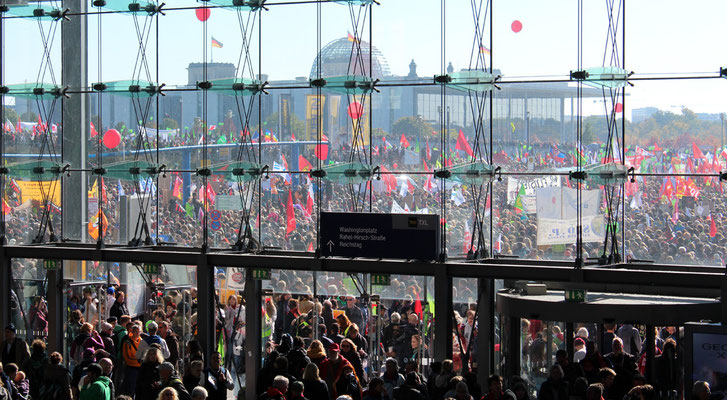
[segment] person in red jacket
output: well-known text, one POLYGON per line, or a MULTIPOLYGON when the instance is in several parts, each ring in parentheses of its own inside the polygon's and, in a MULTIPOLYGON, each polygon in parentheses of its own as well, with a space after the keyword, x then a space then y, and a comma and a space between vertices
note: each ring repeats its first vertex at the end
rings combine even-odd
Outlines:
POLYGON ((340 378, 345 367, 349 366, 353 371, 353 367, 349 361, 339 354, 340 349, 338 344, 330 344, 328 351, 328 359, 321 364, 321 378, 327 383, 331 397, 335 399, 337 397, 336 388, 336 384, 340 378))

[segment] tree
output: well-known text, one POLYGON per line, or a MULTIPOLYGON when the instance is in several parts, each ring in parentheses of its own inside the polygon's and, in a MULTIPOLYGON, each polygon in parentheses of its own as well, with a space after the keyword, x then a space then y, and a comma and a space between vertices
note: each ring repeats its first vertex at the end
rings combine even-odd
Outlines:
POLYGON ((178 124, 176 120, 167 117, 163 119, 162 124, 163 129, 170 129, 175 130, 173 129, 178 129, 178 124))
POLYGON ((398 137, 402 134, 413 137, 419 137, 423 138, 427 137, 434 131, 434 127, 423 119, 420 115, 403 117, 394 122, 392 126, 392 133, 398 137))
POLYGON ((3 115, 2 115, 4 122, 9 120, 10 121, 14 124, 17 122, 18 118, 18 114, 14 109, 7 107, 3 107, 2 110, 3 115))
POLYGON ((35 112, 31 111, 27 111, 27 112, 22 113, 20 117, 22 121, 31 122, 37 122, 38 118, 37 114, 35 112))

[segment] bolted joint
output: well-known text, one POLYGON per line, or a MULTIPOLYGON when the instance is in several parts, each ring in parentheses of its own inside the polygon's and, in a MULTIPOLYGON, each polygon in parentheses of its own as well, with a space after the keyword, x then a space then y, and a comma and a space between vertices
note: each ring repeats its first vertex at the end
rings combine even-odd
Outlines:
POLYGON ((234 168, 232 171, 233 176, 244 176, 245 172, 244 168, 234 168))
POLYGON ((36 17, 43 17, 45 14, 45 10, 41 8, 39 8, 33 10, 33 16, 36 17))
POLYGON ((0 175, 7 175, 9 172, 9 168, 5 167, 0 167, 0 175))
POLYGON ((448 75, 444 74, 446 75, 439 75, 434 77, 434 81, 437 83, 444 84, 449 83, 452 81, 452 77, 448 75))
POLYGON ((204 82, 199 82, 197 83, 197 87, 203 90, 207 90, 211 88, 212 88, 212 83, 208 81, 202 81, 204 82))
POLYGON ((310 171, 310 173, 311 177, 318 178, 324 178, 327 174, 327 172, 325 170, 321 169, 316 169, 318 170, 314 170, 310 171))
POLYGON ((45 168, 41 166, 37 166, 33 168, 33 173, 37 174, 41 174, 45 173, 45 168))
POLYGON ((93 85, 93 90, 98 91, 103 91, 107 89, 107 85, 103 83, 97 83, 93 85))
POLYGON ((727 172, 721 172, 720 175, 720 181, 727 181, 727 172))
POLYGON ((721 67, 720 70, 720 77, 727 77, 727 67, 721 67))
POLYGON ((211 170, 208 168, 199 168, 201 169, 197 169, 196 174, 199 176, 209 177, 211 174, 211 170))
POLYGON ((141 10, 141 7, 139 3, 130 3, 128 6, 128 10, 132 12, 137 12, 141 10))
POLYGON ((105 175, 107 171, 105 168, 98 167, 93 169, 92 170, 93 175, 105 175))
POLYGON ((581 180, 585 180, 587 177, 587 173, 584 171, 572 171, 569 173, 569 177, 570 179, 581 180))
POLYGON ((589 76, 588 72, 584 70, 580 70, 582 71, 572 71, 570 72, 570 76, 571 80, 584 80, 588 78, 589 76))
POLYGON ((33 88, 33 94, 37 96, 40 96, 45 94, 45 89, 41 87, 37 88, 33 88))
POLYGON ((94 0, 93 2, 93 6, 98 7, 104 7, 106 5, 106 1, 104 0, 94 0))
POLYGON ((444 169, 442 170, 438 170, 434 172, 435 179, 436 178, 440 178, 447 179, 451 177, 452 176, 452 172, 450 170, 444 169))
POLYGON ((319 78, 321 79, 315 79, 310 82, 310 85, 313 87, 322 87, 326 86, 327 82, 325 79, 319 78))
POLYGON ((6 86, 0 86, 0 94, 8 94, 10 89, 6 86))

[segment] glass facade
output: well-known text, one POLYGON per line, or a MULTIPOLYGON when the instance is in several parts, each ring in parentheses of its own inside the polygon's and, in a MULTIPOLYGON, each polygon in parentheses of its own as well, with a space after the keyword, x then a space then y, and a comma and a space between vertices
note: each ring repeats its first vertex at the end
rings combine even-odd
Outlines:
MULTIPOLYGON (((685 266, 724 266, 727 255, 724 173, 727 160, 724 91, 725 60, 705 42, 725 29, 717 18, 727 5, 716 1, 685 9, 682 4, 602 3, 556 1, 519 3, 489 1, 289 1, 177 0, 168 4, 114 0, 0 0, 2 11, 0 181, 3 197, 0 232, 7 245, 83 246, 99 249, 195 249, 189 253, 224 252, 321 257, 321 213, 346 212, 436 214, 440 222, 442 262, 520 260, 567 262, 576 268, 632 261, 656 263, 665 271, 685 266)), ((198 279, 194 256, 187 265, 163 264, 155 279, 143 270, 142 257, 136 262, 64 260, 66 330, 76 329, 75 305, 89 294, 104 313, 109 286, 123 287, 132 315, 152 320, 155 309, 178 315, 171 326, 184 342, 194 338, 198 279)), ((262 303, 287 307, 286 296, 313 301, 316 321, 326 302, 355 297, 367 315, 364 324, 376 326, 381 307, 418 304, 423 349, 433 347, 434 278, 410 272, 390 276, 393 285, 375 286, 368 270, 345 273, 275 269, 262 285, 262 303)), ((29 340, 49 334, 22 316, 44 304, 46 272, 38 259, 12 259, 13 317, 29 340)), ((458 368, 474 368, 467 321, 481 300, 477 285, 456 276, 450 286, 457 328, 451 331, 458 368)), ((221 264, 213 277, 218 306, 243 293, 247 268, 221 264)), ((514 322, 496 320, 492 315, 492 373, 512 348, 514 322)), ((261 315, 263 338, 280 334, 281 326, 272 326, 274 306, 261 315)), ((524 360, 530 371, 546 374, 555 351, 547 350, 548 359, 524 360)), ((374 347, 367 361, 376 372, 392 349, 374 347)), ((546 322, 548 346, 566 329, 562 322, 546 322)), ((421 353, 416 360, 423 369, 431 361, 421 353)), ((241 327, 228 326, 229 339, 241 327)), ((368 337, 381 343, 374 328, 368 337)))

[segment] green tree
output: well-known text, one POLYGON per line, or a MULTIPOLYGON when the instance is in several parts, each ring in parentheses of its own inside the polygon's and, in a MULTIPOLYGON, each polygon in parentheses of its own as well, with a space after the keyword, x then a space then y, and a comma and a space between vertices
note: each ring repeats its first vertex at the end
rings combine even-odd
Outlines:
POLYGON ((162 122, 162 125, 163 129, 178 129, 178 122, 175 120, 171 118, 164 118, 162 122))
POLYGON ((21 120, 27 122, 37 122, 38 118, 37 114, 32 111, 28 111, 21 114, 21 120))
POLYGON ((18 113, 13 109, 8 107, 4 107, 3 106, 2 111, 3 122, 9 121, 14 124, 17 123, 18 117, 18 113))
POLYGON ((417 137, 425 138, 432 134, 435 129, 432 125, 424 120, 421 116, 413 116, 403 117, 394 122, 392 126, 392 133, 398 137, 402 134, 412 138, 417 137))

